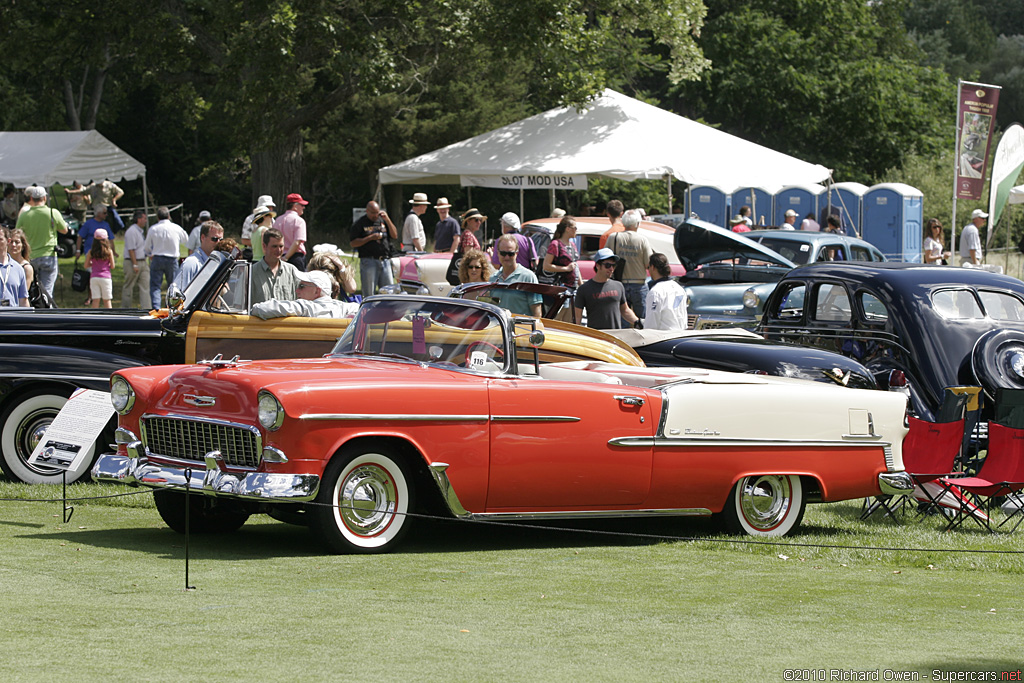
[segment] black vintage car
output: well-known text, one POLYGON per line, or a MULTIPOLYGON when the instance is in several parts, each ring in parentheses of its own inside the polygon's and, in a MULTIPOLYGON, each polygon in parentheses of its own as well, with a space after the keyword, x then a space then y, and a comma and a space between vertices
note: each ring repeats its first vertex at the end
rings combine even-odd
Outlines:
MULTIPOLYGON (((749 372, 838 384, 855 388, 879 389, 871 371, 854 359, 820 349, 769 341, 750 331, 733 328, 716 328, 688 331, 633 330, 629 329, 603 331, 632 347, 648 367, 693 367, 736 372, 749 372)), ((544 285, 519 282, 508 284, 485 283, 461 285, 453 290, 450 296, 471 299, 493 300, 495 294, 509 288, 543 295, 543 317, 571 323, 574 310, 574 290, 555 285, 544 285)))
MULTIPOLYGON (((227 358, 240 353, 245 359, 318 356, 330 351, 342 329, 338 320, 295 318, 264 321, 249 315, 249 264, 216 252, 184 293, 184 301, 172 311, 152 312, 137 310, 85 309, 0 309, 0 464, 8 478, 31 483, 61 483, 60 471, 26 462, 52 419, 77 387, 108 391, 110 374, 116 369, 144 365, 189 363, 221 353, 227 358)), ((81 469, 68 473, 69 483, 87 474, 92 454, 81 469)), ((110 442, 115 424, 111 421, 111 433, 100 436, 110 442)))
POLYGON ((999 388, 1024 389, 1024 281, 975 269, 900 263, 827 263, 812 264, 793 270, 782 279, 767 302, 759 331, 768 339, 817 347, 853 358, 868 366, 882 385, 908 386, 913 412, 922 419, 933 420, 947 386, 980 385, 991 399, 999 388))

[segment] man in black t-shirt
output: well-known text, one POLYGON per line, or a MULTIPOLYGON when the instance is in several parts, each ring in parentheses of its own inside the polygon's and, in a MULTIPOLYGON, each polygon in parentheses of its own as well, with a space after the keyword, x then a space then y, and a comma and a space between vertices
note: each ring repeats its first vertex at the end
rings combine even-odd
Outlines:
POLYGON ((382 210, 377 202, 372 201, 367 204, 366 214, 353 223, 350 233, 350 246, 357 250, 360 260, 360 270, 362 286, 362 295, 366 297, 374 294, 379 287, 395 283, 390 262, 390 240, 397 239, 397 230, 386 212, 382 210))
POLYGON ((622 329, 623 322, 642 329, 641 321, 627 304, 625 289, 621 282, 610 279, 619 258, 608 248, 600 248, 595 255, 595 270, 594 277, 586 282, 577 289, 575 301, 576 320, 582 320, 584 308, 587 313, 587 326, 596 329, 622 329))

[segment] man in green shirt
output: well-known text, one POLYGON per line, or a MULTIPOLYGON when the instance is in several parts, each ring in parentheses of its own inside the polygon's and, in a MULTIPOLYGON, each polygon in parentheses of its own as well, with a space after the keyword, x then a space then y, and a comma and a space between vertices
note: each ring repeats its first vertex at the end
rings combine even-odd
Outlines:
POLYGON ((262 239, 264 253, 263 258, 252 265, 251 305, 274 299, 281 300, 294 300, 299 282, 298 269, 293 265, 281 259, 285 251, 283 235, 277 228, 271 227, 263 232, 262 239))
POLYGON ((67 224, 58 210, 47 206, 47 194, 44 188, 37 186, 30 186, 26 191, 29 207, 19 215, 15 228, 24 231, 32 255, 31 264, 42 289, 51 297, 58 272, 58 265, 56 251, 58 233, 63 234, 68 231, 67 224))

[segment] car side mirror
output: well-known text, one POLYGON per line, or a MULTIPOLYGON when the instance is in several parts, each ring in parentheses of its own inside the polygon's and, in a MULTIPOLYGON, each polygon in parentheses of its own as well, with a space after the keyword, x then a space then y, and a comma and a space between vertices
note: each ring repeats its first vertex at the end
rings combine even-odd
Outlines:
POLYGON ((168 290, 167 295, 168 308, 172 311, 181 307, 185 300, 184 294, 178 287, 171 285, 168 290))

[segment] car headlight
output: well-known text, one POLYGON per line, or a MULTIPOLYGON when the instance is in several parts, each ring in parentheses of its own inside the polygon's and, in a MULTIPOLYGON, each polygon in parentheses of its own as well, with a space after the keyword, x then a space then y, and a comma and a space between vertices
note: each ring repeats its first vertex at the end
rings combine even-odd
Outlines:
POLYGON ((747 289, 743 294, 742 301, 745 308, 757 308, 760 303, 760 297, 754 289, 747 289))
POLYGON ((115 376, 111 381, 111 388, 110 392, 112 405, 118 413, 123 415, 129 413, 133 406, 135 401, 135 392, 127 381, 122 376, 115 376))
POLYGON ((268 430, 273 431, 279 428, 284 420, 285 412, 279 401, 271 393, 264 391, 260 391, 258 398, 258 420, 263 427, 268 430))

